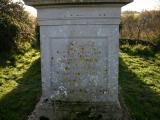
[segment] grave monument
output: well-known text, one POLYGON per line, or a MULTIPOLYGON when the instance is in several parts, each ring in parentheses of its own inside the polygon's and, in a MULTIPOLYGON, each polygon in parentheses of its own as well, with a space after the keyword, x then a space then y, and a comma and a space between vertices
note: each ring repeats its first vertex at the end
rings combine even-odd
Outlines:
POLYGON ((132 1, 133 0, 24 0, 27 5, 34 6, 38 11, 38 21, 40 28, 41 54, 42 76, 42 96, 40 101, 37 105, 29 120, 113 120, 123 119, 118 97, 118 67, 119 39, 119 27, 121 11, 122 6, 132 1))

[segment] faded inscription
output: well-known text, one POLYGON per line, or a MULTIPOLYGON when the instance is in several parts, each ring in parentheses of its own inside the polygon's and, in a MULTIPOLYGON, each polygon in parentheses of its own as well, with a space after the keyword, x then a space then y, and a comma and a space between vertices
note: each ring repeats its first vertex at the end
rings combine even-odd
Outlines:
POLYGON ((98 97, 97 94, 106 94, 107 90, 106 91, 107 73, 107 60, 106 53, 102 50, 104 49, 103 42, 99 45, 96 44, 98 43, 94 40, 71 40, 66 43, 66 44, 61 46, 60 48, 55 50, 51 58, 51 64, 52 68, 51 73, 51 82, 53 90, 53 94, 52 98, 54 99, 61 100, 66 100, 75 99, 75 101, 80 100, 84 100, 95 99, 98 97), (76 98, 74 97, 77 96, 76 98))

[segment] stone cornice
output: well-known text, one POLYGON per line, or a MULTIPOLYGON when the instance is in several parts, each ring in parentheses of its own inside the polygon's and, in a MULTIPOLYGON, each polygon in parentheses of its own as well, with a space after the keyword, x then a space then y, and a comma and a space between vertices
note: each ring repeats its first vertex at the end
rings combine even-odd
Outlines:
POLYGON ((126 4, 131 2, 134 0, 24 0, 24 1, 27 5, 36 6, 42 6, 57 5, 81 5, 85 4, 83 5, 88 4, 98 4, 96 5, 101 4, 126 4))

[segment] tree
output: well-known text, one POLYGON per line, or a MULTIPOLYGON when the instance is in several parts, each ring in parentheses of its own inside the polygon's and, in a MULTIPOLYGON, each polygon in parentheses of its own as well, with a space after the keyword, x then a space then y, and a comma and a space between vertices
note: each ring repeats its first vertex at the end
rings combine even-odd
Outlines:
POLYGON ((122 31, 121 33, 123 38, 136 39, 143 39, 153 41, 158 37, 160 36, 160 10, 154 10, 150 11, 144 11, 140 13, 134 12, 129 12, 129 11, 122 14, 122 18, 123 26, 122 31))

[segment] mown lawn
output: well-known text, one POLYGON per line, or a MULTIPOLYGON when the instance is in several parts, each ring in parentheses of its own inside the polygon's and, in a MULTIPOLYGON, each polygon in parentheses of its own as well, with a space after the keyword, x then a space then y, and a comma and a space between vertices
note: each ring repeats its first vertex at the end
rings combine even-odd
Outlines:
MULTIPOLYGON (((41 93, 40 58, 39 52, 36 50, 31 48, 24 54, 15 55, 10 57, 6 55, 0 55, 1 59, 0 60, 0 120, 27 120, 27 117, 31 112, 34 108, 35 105, 38 101, 40 97, 41 93)), ((120 70, 119 74, 120 78, 120 90, 126 104, 130 113, 131 118, 134 120, 160 120, 160 62, 160 53, 155 54, 150 56, 150 53, 143 55, 143 51, 140 55, 136 54, 130 54, 133 52, 126 52, 132 47, 128 47, 127 51, 123 49, 120 53, 120 70)))

